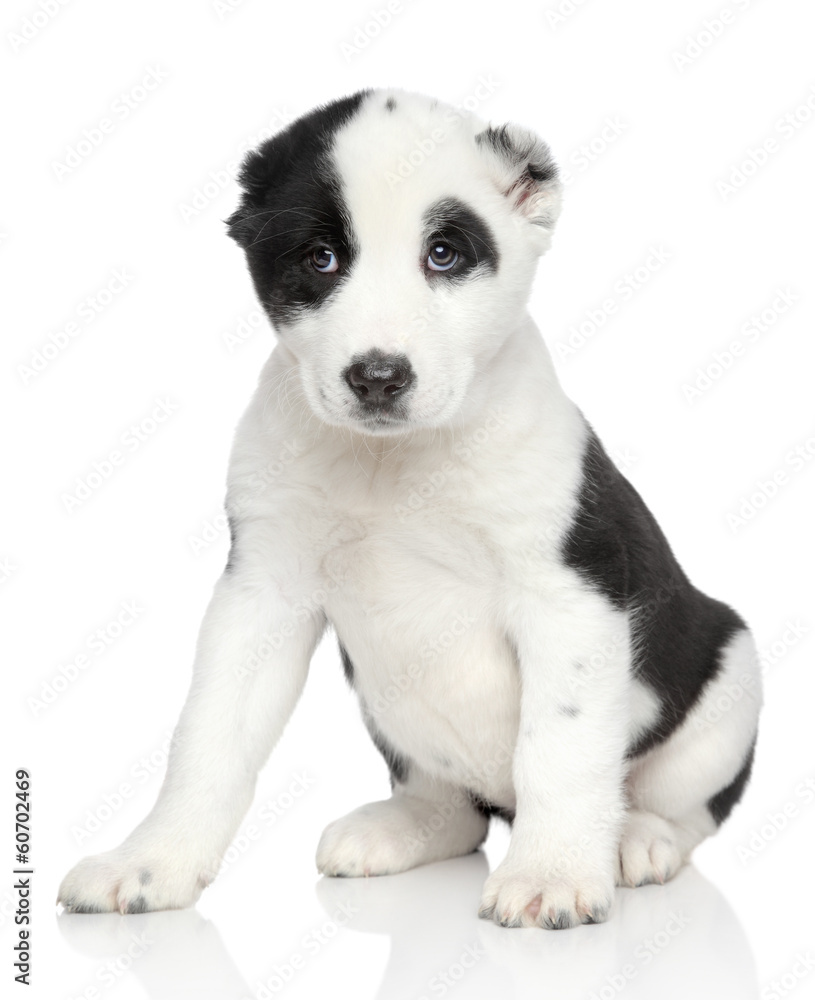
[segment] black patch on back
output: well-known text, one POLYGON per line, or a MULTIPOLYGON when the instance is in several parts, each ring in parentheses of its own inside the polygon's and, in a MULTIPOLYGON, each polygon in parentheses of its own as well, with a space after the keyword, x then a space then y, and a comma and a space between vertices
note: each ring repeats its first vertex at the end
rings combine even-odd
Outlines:
POLYGON ((495 816, 503 820, 512 826, 515 818, 515 811, 491 803, 470 789, 466 789, 465 793, 471 805, 482 815, 488 818, 495 816))
POLYGON ((680 725, 706 685, 718 673, 722 649, 746 624, 730 606, 704 595, 692 585, 680 567, 662 531, 634 487, 618 471, 590 427, 583 463, 583 480, 575 518, 561 549, 564 560, 619 608, 631 611, 634 624, 634 669, 637 677, 655 691, 660 700, 661 714, 653 726, 628 749, 628 757, 637 757, 667 738, 680 725))
POLYGON ((393 97, 388 97, 385 103, 385 107, 390 113, 395 109, 396 105, 395 101, 393 97))
POLYGON ((428 277, 431 281, 464 278, 478 266, 494 273, 498 271, 499 253, 495 239, 486 221, 462 201, 451 196, 438 201, 424 213, 423 222, 428 247, 437 242, 448 244, 458 252, 458 261, 448 271, 428 272, 428 277))
POLYGON ((343 281, 353 263, 357 250, 343 201, 340 182, 330 156, 335 133, 355 115, 369 91, 361 92, 317 108, 292 123, 246 156, 239 177, 244 193, 240 206, 227 221, 229 233, 244 250, 257 295, 273 322, 292 320, 301 310, 318 307, 343 281), (335 273, 320 274, 307 263, 310 252, 325 245, 335 253, 340 267, 335 273))
POLYGON ((734 807, 741 798, 751 773, 754 761, 756 742, 757 738, 755 738, 746 756, 743 766, 730 784, 708 800, 707 807, 715 822, 720 825, 726 820, 734 807))

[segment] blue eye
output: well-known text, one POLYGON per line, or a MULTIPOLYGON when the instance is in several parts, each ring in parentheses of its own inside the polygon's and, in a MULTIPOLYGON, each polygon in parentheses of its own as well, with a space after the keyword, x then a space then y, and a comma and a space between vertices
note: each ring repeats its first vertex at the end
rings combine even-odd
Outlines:
POLYGON ((458 259, 458 252, 447 244, 438 242, 432 245, 427 258, 427 265, 431 270, 440 271, 444 271, 448 270, 454 266, 458 259))
POLYGON ((311 252, 309 259, 314 269, 321 273, 332 273, 338 271, 338 262, 335 254, 327 247, 319 247, 311 252))

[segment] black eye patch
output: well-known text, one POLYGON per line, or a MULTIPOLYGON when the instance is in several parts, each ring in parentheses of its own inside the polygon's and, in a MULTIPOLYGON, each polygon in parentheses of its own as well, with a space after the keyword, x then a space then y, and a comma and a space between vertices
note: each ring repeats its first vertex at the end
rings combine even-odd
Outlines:
POLYGON ((256 213, 252 220, 253 231, 244 244, 248 264, 259 298, 274 321, 291 321, 302 310, 318 307, 326 300, 348 274, 356 255, 356 246, 345 214, 338 182, 324 173, 319 181, 294 178, 280 190, 269 195, 266 208, 256 213), (333 271, 323 273, 313 266, 316 252, 322 249, 329 250, 335 255, 338 267, 333 271))
POLYGON ((331 153, 335 135, 357 112, 367 92, 361 92, 319 108, 301 118, 246 157, 239 180, 245 192, 240 207, 228 220, 230 234, 243 248, 259 300, 275 323, 293 320, 301 311, 318 307, 340 286, 352 267, 357 250, 340 183, 331 153), (310 262, 322 247, 336 255, 337 269, 321 273, 310 262))
POLYGON ((487 223, 473 210, 459 199, 450 197, 439 200, 424 213, 423 220, 425 239, 423 257, 426 256, 427 249, 442 244, 455 250, 459 256, 455 264, 447 270, 439 271, 431 270, 426 273, 433 280, 448 280, 466 277, 478 267, 494 273, 498 270, 499 252, 493 235, 487 223))

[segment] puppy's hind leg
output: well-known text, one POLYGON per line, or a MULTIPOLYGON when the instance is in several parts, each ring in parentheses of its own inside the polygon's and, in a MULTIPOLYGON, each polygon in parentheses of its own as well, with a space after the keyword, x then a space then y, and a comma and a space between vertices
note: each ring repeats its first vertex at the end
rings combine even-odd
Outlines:
POLYGON ((411 762, 402 762, 402 769, 393 778, 393 793, 390 799, 365 804, 330 824, 323 833, 317 851, 317 867, 323 874, 331 876, 362 876, 392 874, 432 862, 467 854, 477 849, 486 837, 489 819, 475 807, 465 790, 444 781, 435 779, 411 762))
POLYGON ((753 639, 746 629, 735 634, 723 653, 719 673, 711 679, 681 726, 665 741, 634 761, 627 776, 631 808, 620 844, 617 884, 631 887, 670 879, 687 860, 695 847, 718 828, 741 797, 751 772, 761 698, 761 675, 753 639))

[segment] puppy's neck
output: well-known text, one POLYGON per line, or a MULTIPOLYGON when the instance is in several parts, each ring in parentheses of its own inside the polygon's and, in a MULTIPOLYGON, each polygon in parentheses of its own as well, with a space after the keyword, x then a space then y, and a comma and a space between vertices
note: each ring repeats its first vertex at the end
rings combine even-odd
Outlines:
POLYGON ((502 342, 493 355, 478 357, 478 370, 456 421, 457 426, 480 426, 488 414, 500 409, 520 431, 541 427, 551 421, 572 405, 565 395, 555 372, 551 356, 533 320, 527 314, 502 342))

